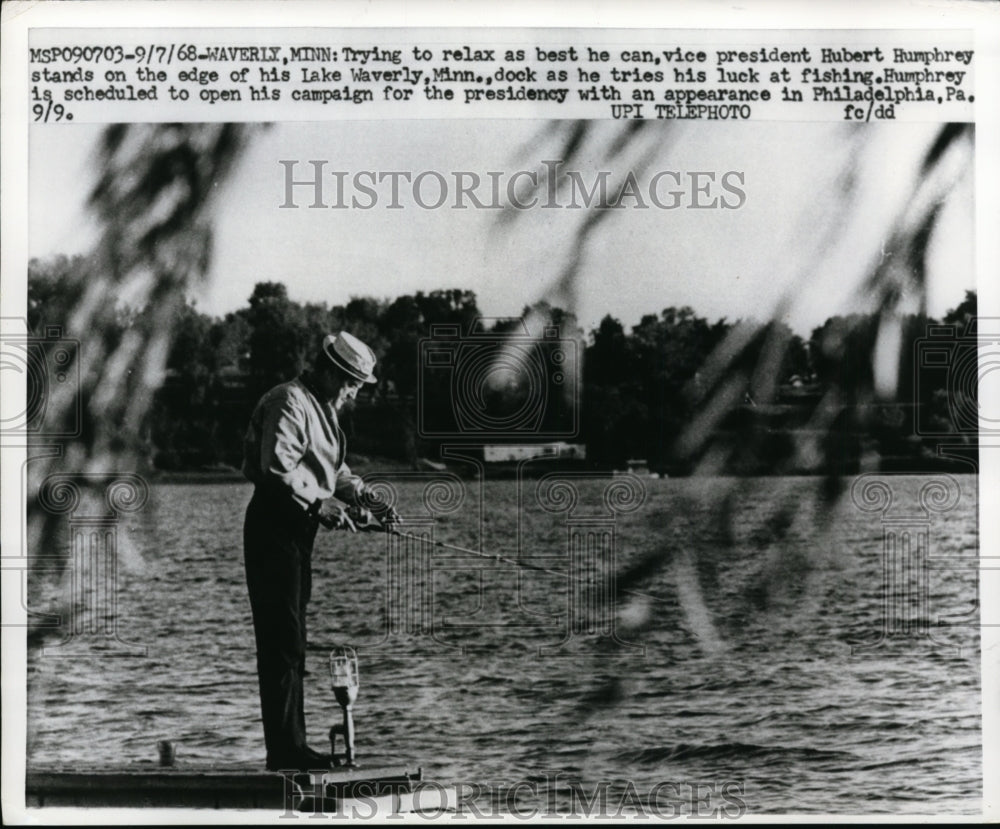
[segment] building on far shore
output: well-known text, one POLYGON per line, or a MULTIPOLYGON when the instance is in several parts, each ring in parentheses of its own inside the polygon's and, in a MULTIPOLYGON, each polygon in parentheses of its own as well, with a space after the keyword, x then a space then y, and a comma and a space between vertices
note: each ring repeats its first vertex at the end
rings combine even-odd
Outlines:
POLYGON ((541 458, 580 460, 586 460, 586 446, 582 444, 571 444, 560 441, 559 442, 524 444, 500 444, 483 446, 483 460, 488 463, 506 463, 541 458))

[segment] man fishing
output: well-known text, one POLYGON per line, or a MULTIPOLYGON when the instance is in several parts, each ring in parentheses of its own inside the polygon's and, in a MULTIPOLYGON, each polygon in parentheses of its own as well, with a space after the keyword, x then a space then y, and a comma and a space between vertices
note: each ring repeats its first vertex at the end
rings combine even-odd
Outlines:
POLYGON ((306 740, 303 685, 306 645, 306 609, 311 589, 311 555, 318 526, 356 530, 346 504, 358 510, 366 509, 386 528, 400 519, 392 507, 366 490, 363 481, 345 464, 345 437, 338 420, 338 412, 353 402, 362 385, 374 382, 375 352, 353 335, 345 332, 326 336, 309 372, 269 390, 256 405, 245 437, 243 473, 256 486, 245 516, 244 541, 246 575, 255 633, 262 714, 268 770, 329 768, 332 756, 310 749, 306 740))

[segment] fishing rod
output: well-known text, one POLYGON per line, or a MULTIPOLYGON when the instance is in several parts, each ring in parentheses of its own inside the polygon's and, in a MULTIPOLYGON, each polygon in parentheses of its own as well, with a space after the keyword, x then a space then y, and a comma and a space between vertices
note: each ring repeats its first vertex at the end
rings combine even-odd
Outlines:
MULTIPOLYGON (((561 571, 498 553, 490 553, 416 535, 399 530, 394 526, 394 522, 383 524, 372 516, 360 516, 366 518, 366 522, 354 521, 355 530, 364 532, 379 531, 401 538, 493 561, 506 563, 517 567, 563 578, 569 578, 580 583, 590 583, 585 577, 561 571)), ((661 597, 627 588, 620 591, 625 594, 654 601, 662 601, 661 597)), ((352 520, 357 513, 351 513, 352 520)))

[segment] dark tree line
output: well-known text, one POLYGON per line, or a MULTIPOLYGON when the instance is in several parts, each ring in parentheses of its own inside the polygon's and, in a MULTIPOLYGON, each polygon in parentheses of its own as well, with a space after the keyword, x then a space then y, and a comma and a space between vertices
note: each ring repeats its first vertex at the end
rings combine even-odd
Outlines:
MULTIPOLYGON (((923 433, 962 435, 947 367, 927 371, 919 363, 919 351, 934 320, 918 314, 904 318, 895 397, 887 400, 871 397, 878 319, 874 314, 830 318, 805 340, 777 321, 764 325, 701 318, 691 307, 671 308, 644 316, 630 331, 610 314, 586 334, 571 313, 542 303, 524 309, 524 320, 543 320, 583 356, 578 392, 569 400, 549 388, 547 416, 557 425, 579 406, 579 436, 565 439, 586 445, 588 462, 619 467, 632 458, 646 459, 651 468, 684 471, 674 443, 695 410, 710 357, 735 330, 746 331, 752 346, 742 352, 747 376, 743 404, 715 427, 738 445, 746 464, 730 471, 755 471, 752 455, 766 453, 771 469, 775 458, 788 453, 791 472, 794 430, 805 427, 806 402, 819 400, 834 386, 847 400, 828 438, 843 443, 834 454, 854 460, 867 448, 889 457, 918 459, 928 456, 923 433), (752 370, 772 343, 781 342, 770 385, 756 383, 752 370)), ((240 465, 242 435, 254 402, 265 390, 305 370, 326 333, 347 329, 369 343, 379 356, 378 385, 367 390, 347 423, 353 452, 407 460, 437 456, 437 440, 420 437, 418 423, 454 421, 455 394, 447 371, 427 372, 423 349, 437 326, 452 326, 464 343, 473 329, 498 343, 500 334, 523 331, 518 320, 483 320, 474 292, 458 289, 417 292, 392 299, 352 298, 345 306, 295 302, 282 282, 258 282, 245 307, 217 318, 202 313, 190 302, 175 308, 167 371, 140 436, 148 465, 166 470, 240 465)), ((75 276, 80 260, 59 257, 31 262, 29 270, 29 327, 34 331, 67 323, 67 315, 81 300, 85 286, 75 276)), ((111 303, 101 310, 109 351, 133 331, 152 326, 152 309, 111 303)), ((956 338, 943 337, 939 351, 960 355, 965 328, 976 313, 976 293, 968 291, 965 300, 939 322, 955 326, 956 338)), ((518 407, 517 393, 500 385, 490 405, 503 415, 506 395, 515 395, 507 410, 518 407)), ((529 325, 526 333, 540 339, 543 332, 529 325)))

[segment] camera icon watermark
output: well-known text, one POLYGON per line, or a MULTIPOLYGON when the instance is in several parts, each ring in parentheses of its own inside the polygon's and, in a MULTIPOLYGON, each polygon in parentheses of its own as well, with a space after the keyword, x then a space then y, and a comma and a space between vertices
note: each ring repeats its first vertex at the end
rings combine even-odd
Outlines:
POLYGON ((1000 433, 1000 412, 983 407, 984 402, 1000 398, 988 385, 1000 383, 1000 318, 979 317, 971 319, 964 327, 953 325, 928 325, 926 336, 915 341, 914 386, 916 398, 914 431, 919 435, 929 437, 975 436, 981 433, 995 435, 1000 433))
POLYGON ((82 422, 80 386, 79 341, 65 336, 60 326, 47 326, 41 335, 28 334, 24 319, 6 318, 0 320, 0 369, 11 382, 16 382, 15 375, 24 376, 25 394, 23 403, 14 395, 4 393, 0 407, 0 432, 5 436, 28 436, 52 438, 72 438, 80 435, 82 422))
POLYGON ((540 337, 531 336, 522 320, 510 331, 489 330, 480 318, 464 336, 459 325, 432 325, 430 336, 419 341, 417 434, 423 438, 452 440, 553 439, 577 436, 580 427, 578 342, 561 336, 558 325, 546 325, 540 337))

